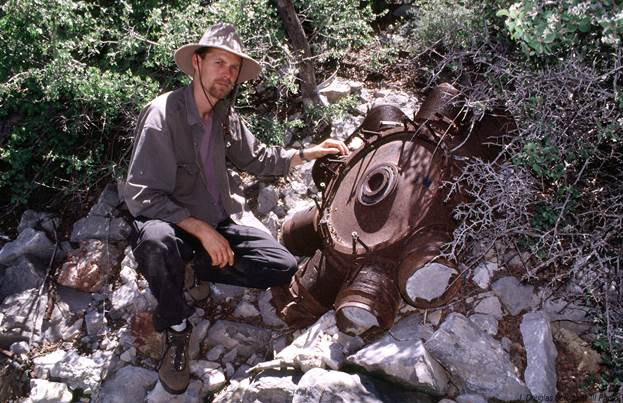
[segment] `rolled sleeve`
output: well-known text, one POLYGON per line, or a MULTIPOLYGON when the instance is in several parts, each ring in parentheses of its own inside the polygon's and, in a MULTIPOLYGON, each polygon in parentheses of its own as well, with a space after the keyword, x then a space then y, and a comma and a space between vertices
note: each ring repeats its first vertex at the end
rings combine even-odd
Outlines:
POLYGON ((132 160, 129 167, 124 196, 128 208, 133 216, 141 216, 160 219, 174 224, 190 216, 189 210, 176 203, 171 197, 175 186, 177 165, 170 136, 164 130, 148 126, 143 128, 135 142, 132 160))

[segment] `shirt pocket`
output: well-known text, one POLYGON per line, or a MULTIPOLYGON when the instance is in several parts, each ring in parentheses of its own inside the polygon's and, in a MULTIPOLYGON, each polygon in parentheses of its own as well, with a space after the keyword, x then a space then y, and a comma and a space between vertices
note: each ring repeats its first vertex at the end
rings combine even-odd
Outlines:
POLYGON ((182 197, 191 195, 194 191, 197 185, 199 176, 199 168, 193 163, 182 163, 177 163, 176 181, 175 188, 174 192, 176 196, 182 197))

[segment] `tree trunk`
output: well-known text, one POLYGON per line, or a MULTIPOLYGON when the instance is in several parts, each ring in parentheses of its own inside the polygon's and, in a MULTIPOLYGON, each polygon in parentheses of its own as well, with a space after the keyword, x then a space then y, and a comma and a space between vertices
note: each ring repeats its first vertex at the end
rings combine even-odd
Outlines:
POLYGON ((304 105, 306 109, 315 105, 321 105, 321 103, 317 88, 313 65, 311 58, 311 50, 303 29, 293 4, 291 0, 276 0, 277 9, 284 25, 289 40, 296 56, 299 70, 300 87, 304 105))

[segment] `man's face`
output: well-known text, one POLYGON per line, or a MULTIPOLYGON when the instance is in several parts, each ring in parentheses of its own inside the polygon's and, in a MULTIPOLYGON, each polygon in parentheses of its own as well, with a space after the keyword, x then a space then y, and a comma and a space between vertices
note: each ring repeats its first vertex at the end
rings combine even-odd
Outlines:
POLYGON ((196 54, 193 57, 193 65, 196 76, 200 73, 203 84, 209 96, 219 100, 227 96, 235 84, 241 65, 241 58, 233 53, 216 48, 211 48, 202 58, 196 54))

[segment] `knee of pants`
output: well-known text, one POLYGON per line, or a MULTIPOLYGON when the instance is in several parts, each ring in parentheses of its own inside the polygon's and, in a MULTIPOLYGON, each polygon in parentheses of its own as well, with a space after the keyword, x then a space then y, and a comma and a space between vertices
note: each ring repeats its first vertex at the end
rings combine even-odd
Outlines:
POLYGON ((144 224, 137 235, 135 244, 133 248, 133 252, 139 266, 149 265, 151 263, 157 263, 162 264, 164 260, 168 260, 168 255, 177 253, 177 248, 175 244, 175 231, 171 224, 157 220, 152 220, 144 224))

